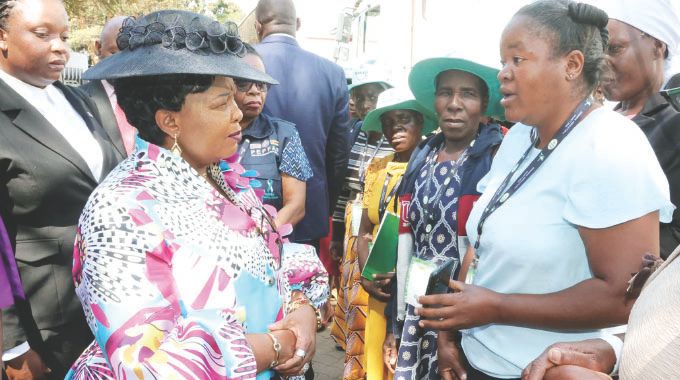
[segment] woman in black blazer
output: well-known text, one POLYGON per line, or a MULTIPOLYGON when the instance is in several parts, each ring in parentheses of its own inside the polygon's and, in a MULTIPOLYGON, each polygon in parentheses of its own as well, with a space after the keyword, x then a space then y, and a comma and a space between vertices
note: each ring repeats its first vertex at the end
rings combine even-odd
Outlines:
POLYGON ((122 157, 113 150, 111 141, 95 117, 86 97, 80 92, 57 82, 69 55, 67 41, 69 30, 67 13, 61 0, 0 0, 0 215, 5 222, 27 298, 3 313, 3 358, 8 378, 62 378, 70 365, 92 339, 74 290, 71 274, 73 245, 76 225, 81 211, 90 193, 122 157))

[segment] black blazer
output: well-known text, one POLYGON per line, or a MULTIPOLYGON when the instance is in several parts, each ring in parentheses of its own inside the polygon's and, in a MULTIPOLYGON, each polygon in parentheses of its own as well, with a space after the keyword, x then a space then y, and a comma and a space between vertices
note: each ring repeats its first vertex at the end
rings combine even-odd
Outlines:
MULTIPOLYGON (((83 321, 83 311, 74 291, 74 285, 71 274, 74 239, 79 216, 90 194, 98 184, 98 180, 93 177, 85 161, 62 136, 36 109, 0 79, 0 213, 6 225, 28 302, 19 302, 17 306, 3 311, 4 349, 11 348, 26 341, 40 353, 44 340, 49 338, 63 326, 72 326, 74 321, 83 321)), ((110 139, 94 115, 89 98, 80 91, 55 81, 55 86, 61 90, 74 108, 82 117, 102 149, 103 161, 102 179, 123 157, 112 146, 110 139)), ((81 329, 81 334, 90 334, 85 324, 81 329)))
POLYGON ((88 95, 94 104, 100 116, 102 125, 104 129, 113 143, 114 148, 125 158, 127 155, 121 134, 117 124, 117 120, 103 84, 98 79, 84 84, 78 88, 82 90, 88 95))

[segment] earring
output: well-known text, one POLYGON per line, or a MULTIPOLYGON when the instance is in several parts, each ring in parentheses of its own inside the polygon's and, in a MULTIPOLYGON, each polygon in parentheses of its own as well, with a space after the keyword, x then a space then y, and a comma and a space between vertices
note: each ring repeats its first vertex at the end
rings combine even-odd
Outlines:
POLYGON ((570 81, 574 79, 574 75, 575 74, 571 73, 567 75, 567 79, 570 81))
POLYGON ((174 143, 170 149, 172 153, 178 156, 181 156, 182 150, 178 143, 177 137, 178 135, 176 132, 173 137, 174 139, 174 143))

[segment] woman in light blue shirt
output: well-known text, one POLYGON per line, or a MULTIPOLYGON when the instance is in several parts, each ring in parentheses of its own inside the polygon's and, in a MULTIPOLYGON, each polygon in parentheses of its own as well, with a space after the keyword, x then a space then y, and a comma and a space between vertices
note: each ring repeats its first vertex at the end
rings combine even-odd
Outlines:
POLYGON ((453 334, 439 334, 439 367, 444 380, 467 373, 467 379, 502 379, 519 378, 524 367, 552 343, 600 337, 602 328, 625 323, 633 303, 625 294, 630 273, 636 272, 645 253, 659 254, 658 221, 669 221, 673 210, 666 179, 645 136, 634 123, 622 116, 598 106, 590 96, 599 81, 607 38, 607 15, 595 7, 566 0, 544 0, 522 7, 506 27, 501 38, 502 69, 499 74, 506 118, 517 123, 506 136, 487 175, 477 186, 483 194, 474 207, 467 224, 470 243, 476 247, 466 255, 466 283, 452 281, 453 294, 421 297, 421 303, 427 306, 442 305, 416 310, 424 318, 422 326, 449 331, 461 330, 462 360, 458 360, 453 334))

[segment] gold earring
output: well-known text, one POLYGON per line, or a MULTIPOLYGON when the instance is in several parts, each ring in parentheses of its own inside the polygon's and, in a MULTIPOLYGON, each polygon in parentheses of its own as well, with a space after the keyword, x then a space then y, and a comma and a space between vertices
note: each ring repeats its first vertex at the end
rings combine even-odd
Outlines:
POLYGON ((174 139, 174 143, 170 149, 172 153, 176 155, 181 156, 182 150, 178 143, 177 137, 178 135, 176 132, 173 137, 174 139))

